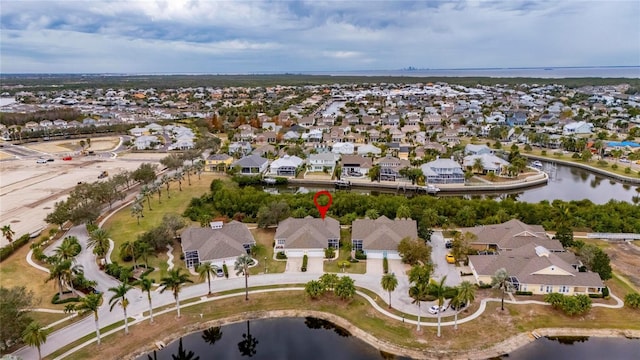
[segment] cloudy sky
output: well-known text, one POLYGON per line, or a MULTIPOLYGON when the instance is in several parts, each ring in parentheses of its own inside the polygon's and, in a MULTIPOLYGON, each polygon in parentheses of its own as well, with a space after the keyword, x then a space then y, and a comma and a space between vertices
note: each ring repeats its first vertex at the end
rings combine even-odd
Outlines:
POLYGON ((462 68, 640 65, 640 0, 462 1, 384 1, 376 0, 344 1, 172 0, 156 1, 134 0, 122 1, 0 0, 0 72, 5 73, 237 73, 370 70, 391 70, 409 67, 439 69, 462 68))

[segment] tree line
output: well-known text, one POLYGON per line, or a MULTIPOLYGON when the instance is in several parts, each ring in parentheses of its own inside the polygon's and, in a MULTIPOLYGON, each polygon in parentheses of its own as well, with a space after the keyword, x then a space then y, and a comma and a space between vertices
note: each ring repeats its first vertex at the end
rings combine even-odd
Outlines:
MULTIPOLYGON (((640 233, 640 207, 621 201, 612 200, 604 204, 595 204, 589 200, 567 201, 558 200, 535 203, 519 202, 509 198, 499 201, 488 199, 467 199, 455 197, 440 198, 429 196, 415 196, 411 198, 387 194, 372 196, 348 192, 334 193, 332 206, 326 214, 339 220, 341 224, 348 225, 354 220, 365 216, 374 217, 383 215, 392 219, 398 217, 410 217, 418 222, 418 232, 424 239, 430 228, 438 227, 442 228, 465 227, 502 223, 514 218, 531 225, 541 225, 549 231, 564 228, 602 232, 640 233)), ((211 183, 210 192, 198 198, 193 198, 184 215, 194 221, 206 222, 217 217, 224 217, 246 222, 259 222, 265 226, 272 225, 289 216, 300 218, 309 215, 316 217, 320 215, 313 202, 313 194, 285 194, 273 195, 250 186, 242 187, 230 182, 217 179, 211 183)))

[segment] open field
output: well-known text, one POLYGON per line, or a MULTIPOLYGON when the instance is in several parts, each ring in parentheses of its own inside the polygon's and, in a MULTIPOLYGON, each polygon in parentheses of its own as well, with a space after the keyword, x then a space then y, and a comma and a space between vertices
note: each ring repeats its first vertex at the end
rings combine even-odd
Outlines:
MULTIPOLYGON (((53 208, 55 202, 64 200, 69 193, 78 182, 94 182, 102 171, 106 170, 112 175, 124 171, 133 171, 143 162, 156 163, 167 154, 137 154, 133 157, 126 156, 115 158, 103 155, 73 157, 72 161, 62 161, 60 156, 50 153, 45 154, 26 149, 25 156, 19 159, 0 161, 0 226, 9 224, 18 237, 24 234, 37 232, 46 226, 44 219, 53 208), (36 159, 43 156, 50 157, 55 161, 42 164, 36 164, 36 159)), ((3 236, 0 240, 0 246, 6 245, 6 241, 3 236)), ((91 143, 103 144, 104 142, 94 139, 91 143)), ((20 151, 25 148, 12 146, 20 151)), ((116 140, 107 140, 111 143, 116 140)))
MULTIPOLYGON (((84 140, 86 143, 86 139, 75 139, 71 140, 67 140, 46 142, 42 142, 26 144, 24 145, 27 147, 34 150, 46 153, 62 153, 77 152, 81 151, 80 140, 84 140)), ((91 138, 89 147, 85 147, 85 150, 90 151, 109 151, 114 149, 120 141, 120 137, 116 136, 109 137, 91 138)))

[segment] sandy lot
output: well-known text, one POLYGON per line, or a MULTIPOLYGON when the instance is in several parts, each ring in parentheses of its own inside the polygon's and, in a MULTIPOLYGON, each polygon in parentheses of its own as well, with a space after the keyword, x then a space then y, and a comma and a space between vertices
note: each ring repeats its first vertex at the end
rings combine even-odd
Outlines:
MULTIPOLYGON (((143 162, 156 163, 167 154, 125 154, 121 156, 113 157, 109 153, 99 154, 95 156, 83 156, 75 157, 70 161, 62 161, 59 154, 52 151, 44 151, 62 148, 65 153, 69 149, 52 142, 38 145, 42 156, 51 155, 56 161, 43 164, 36 164, 37 156, 14 160, 8 160, 0 161, 0 227, 9 224, 18 237, 26 233, 34 233, 46 226, 44 219, 53 208, 55 202, 66 199, 69 193, 78 182, 93 182, 98 180, 97 177, 104 169, 113 175, 126 170, 133 171, 143 162)), ((103 141, 92 140, 92 148, 110 150, 118 145, 118 137, 103 141)), ((6 246, 6 240, 3 236, 0 240, 0 246, 6 246)))
MULTIPOLYGON (((64 141, 46 142, 36 143, 25 145, 29 148, 38 151, 53 154, 78 152, 82 150, 80 143, 80 139, 74 139, 72 140, 64 141)), ((120 139, 119 137, 103 137, 99 138, 91 138, 91 146, 85 149, 98 152, 112 150, 118 146, 120 139)))

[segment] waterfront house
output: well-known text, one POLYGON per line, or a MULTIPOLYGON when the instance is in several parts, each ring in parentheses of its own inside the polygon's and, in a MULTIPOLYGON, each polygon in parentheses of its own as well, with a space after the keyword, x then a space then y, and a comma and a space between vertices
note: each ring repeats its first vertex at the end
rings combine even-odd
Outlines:
POLYGON ((296 156, 284 155, 283 157, 275 160, 270 164, 269 169, 269 175, 288 176, 292 177, 296 175, 296 171, 300 166, 304 164, 304 160, 296 156))
POLYGON ((338 220, 327 216, 324 219, 308 216, 304 218, 287 218, 279 223, 275 235, 275 252, 283 251, 288 257, 303 257, 305 254, 310 257, 320 258, 324 257, 324 249, 331 247, 337 249, 339 245, 340 235, 340 225, 338 220))
POLYGON ((230 167, 233 162, 233 157, 226 154, 213 154, 206 158, 204 170, 212 172, 224 172, 229 167, 230 167))
POLYGON ((371 167, 372 163, 371 159, 360 155, 343 155, 341 160, 342 166, 342 174, 344 175, 355 176, 366 175, 371 167))
POLYGON ((374 219, 357 219, 352 224, 352 249, 358 251, 362 251, 370 258, 380 259, 384 258, 393 259, 401 259, 397 249, 400 242, 403 238, 417 239, 417 224, 415 220, 409 219, 398 219, 392 220, 384 216, 374 219))
POLYGON ((491 172, 497 175, 501 174, 503 168, 509 166, 510 164, 509 162, 503 159, 492 154, 486 153, 465 156, 463 160, 463 167, 466 168, 472 169, 476 161, 476 159, 480 159, 483 168, 482 173, 486 173, 491 172))
POLYGON ((209 227, 190 227, 181 232, 181 243, 185 264, 189 268, 194 269, 201 263, 208 262, 221 267, 225 263, 232 267, 237 257, 241 255, 249 254, 251 247, 255 245, 256 241, 246 225, 235 220, 225 224, 221 221, 211 222, 209 227))
POLYGON ((333 174, 335 166, 340 158, 338 154, 327 152, 323 153, 309 155, 308 163, 310 167, 309 171, 314 172, 323 172, 325 171, 330 174, 333 174))
POLYGON ((268 163, 267 159, 259 156, 259 155, 254 154, 243 157, 232 164, 233 167, 239 167, 239 173, 243 175, 258 175, 263 173, 267 169, 268 163))
POLYGON ((443 159, 439 158, 435 160, 422 165, 421 168, 427 182, 433 184, 447 184, 451 183, 464 184, 464 173, 461 166, 457 162, 452 159, 443 159))

